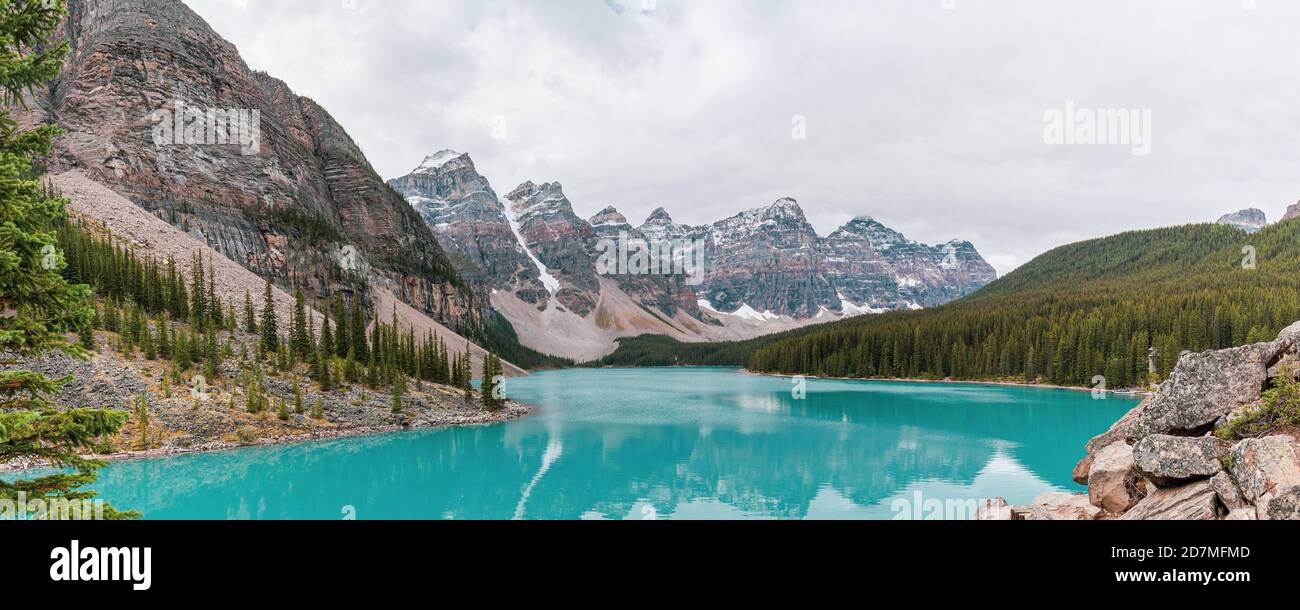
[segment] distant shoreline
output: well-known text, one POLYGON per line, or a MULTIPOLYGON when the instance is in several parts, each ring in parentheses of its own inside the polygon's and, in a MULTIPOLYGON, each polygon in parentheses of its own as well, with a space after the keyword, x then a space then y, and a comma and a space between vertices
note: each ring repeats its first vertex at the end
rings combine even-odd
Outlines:
MULTIPOLYGON (((1019 382, 999 381, 939 380, 931 379, 835 377, 811 375, 801 375, 805 378, 823 380, 884 382, 889 383, 918 383, 1014 387, 1065 390, 1083 392, 1094 392, 1093 388, 1088 388, 1047 384, 1032 384, 1019 382)), ((1143 397, 1150 396, 1153 392, 1129 390, 1109 390, 1101 390, 1107 394, 1126 396, 1143 397)), ((792 378, 798 375, 755 372, 741 368, 744 374, 763 377, 771 377, 792 378)))

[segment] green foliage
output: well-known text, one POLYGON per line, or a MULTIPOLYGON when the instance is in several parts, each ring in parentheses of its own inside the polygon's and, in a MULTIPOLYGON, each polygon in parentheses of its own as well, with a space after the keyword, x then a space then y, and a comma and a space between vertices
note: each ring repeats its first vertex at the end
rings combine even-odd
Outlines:
POLYGON ((406 379, 404 374, 398 374, 393 384, 392 401, 392 405, 391 409, 393 414, 398 414, 403 412, 403 401, 406 390, 406 379))
POLYGON ((1221 349, 1272 336, 1300 316, 1300 303, 1294 297, 1300 286, 1300 223, 1286 222, 1249 236, 1226 225, 1194 225, 1136 232, 1069 245, 1049 252, 972 296, 934 310, 863 317, 811 329, 797 337, 774 341, 755 350, 745 364, 754 371, 853 377, 895 377, 981 379, 1018 377, 1062 385, 1087 386, 1096 375, 1106 375, 1109 387, 1144 386, 1170 374, 1181 352, 1221 349), (1243 268, 1243 246, 1255 246, 1258 254, 1255 269, 1243 268), (1153 355, 1154 371, 1148 369, 1148 355, 1153 355))
MULTIPOLYGON (((88 285, 72 284, 62 274, 68 267, 67 257, 58 250, 56 228, 63 223, 65 202, 41 184, 32 158, 46 153, 58 129, 50 124, 23 132, 7 111, 0 110, 0 313, 0 351, 14 364, 55 349, 74 357, 86 357, 86 349, 68 339, 71 332, 88 331, 94 316, 88 285)), ((67 469, 63 472, 30 480, 0 481, 0 499, 54 502, 89 500, 96 494, 83 488, 94 481, 102 463, 81 457, 81 451, 92 451, 98 439, 117 432, 128 420, 126 412, 97 409, 54 410, 44 398, 66 383, 27 370, 0 371, 0 462, 33 457, 67 469)), ((66 43, 50 44, 48 39, 66 11, 62 1, 18 0, 0 3, 0 96, 8 106, 19 102, 23 93, 55 78, 67 49, 66 43)), ((112 519, 138 516, 105 507, 104 516, 112 519)))
POLYGON ((1216 435, 1226 440, 1235 440, 1244 438, 1265 436, 1283 426, 1300 426, 1300 381, 1296 381, 1296 369, 1291 366, 1285 366, 1280 368, 1274 380, 1274 386, 1264 393, 1259 404, 1255 406, 1217 431, 1216 435))
POLYGON ((276 353, 279 349, 279 332, 271 283, 268 279, 265 284, 264 293, 262 315, 258 326, 261 330, 262 338, 261 344, 266 353, 276 353))
POLYGON ((505 406, 504 385, 504 375, 502 363, 499 357, 492 353, 488 353, 485 357, 483 365, 483 377, 480 395, 480 401, 483 407, 490 410, 497 410, 505 406))
POLYGON ((291 354, 294 362, 306 361, 311 353, 313 340, 308 330, 304 292, 300 289, 296 289, 294 296, 295 300, 291 323, 290 342, 291 354))

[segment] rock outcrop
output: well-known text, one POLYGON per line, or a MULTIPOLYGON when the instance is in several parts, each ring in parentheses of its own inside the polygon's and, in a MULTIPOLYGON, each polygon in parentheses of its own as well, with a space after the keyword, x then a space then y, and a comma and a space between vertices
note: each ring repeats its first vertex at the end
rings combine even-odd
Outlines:
MULTIPOLYGON (((1290 380, 1279 377, 1299 360, 1300 323, 1284 330, 1274 342, 1184 356, 1158 392, 1130 411, 1106 432, 1086 443, 1086 455, 1074 470, 1075 481, 1088 486, 1088 494, 1079 495, 1057 492, 1040 497, 1033 504, 1004 511, 986 510, 981 518, 1023 520, 1039 519, 1206 520, 1300 520, 1300 432, 1280 421, 1257 438, 1237 438, 1233 422, 1267 405, 1266 389, 1290 380), (1081 509, 1085 502, 1095 513, 1081 509)), ((987 506, 1000 507, 1000 500, 989 500, 987 506)))
MULTIPOLYGON (((1223 471, 1221 460, 1225 453, 1219 440, 1213 436, 1197 437, 1181 437, 1158 434, 1145 437, 1135 445, 1132 451, 1137 472, 1158 487, 1173 487, 1192 481, 1208 479, 1223 471)), ((1090 479, 1088 483, 1091 490, 1094 481, 1090 479)))
POLYGON ((589 249, 589 243, 596 237, 591 225, 577 217, 559 182, 538 185, 527 181, 507 195, 524 247, 561 282, 554 296, 568 310, 580 316, 586 316, 596 307, 600 291, 594 257, 589 249))
POLYGON ((1289 206, 1287 211, 1281 219, 1281 221, 1286 221, 1291 220, 1296 218, 1300 218, 1300 202, 1289 206))
POLYGON ((1222 216, 1215 224, 1229 225, 1251 234, 1255 233, 1267 226, 1267 218, 1265 212, 1256 208, 1248 208, 1243 210, 1222 216))

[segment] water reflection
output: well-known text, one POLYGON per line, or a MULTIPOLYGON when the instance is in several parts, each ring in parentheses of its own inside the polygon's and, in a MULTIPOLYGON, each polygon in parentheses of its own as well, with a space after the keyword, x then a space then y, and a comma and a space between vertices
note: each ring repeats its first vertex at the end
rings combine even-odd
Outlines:
POLYGON ((1134 403, 1116 398, 1095 402, 1087 393, 999 387, 812 381, 805 400, 793 400, 788 380, 755 377, 724 369, 671 370, 590 370, 549 373, 510 382, 513 397, 544 406, 537 416, 500 426, 421 432, 116 464, 98 486, 115 505, 143 510, 149 518, 277 519, 337 519, 344 506, 354 506, 358 519, 829 518, 893 518, 892 504, 901 497, 954 498, 1003 496, 1020 503, 1051 489, 1074 488, 1068 477, 1086 439, 1103 430, 1134 403))

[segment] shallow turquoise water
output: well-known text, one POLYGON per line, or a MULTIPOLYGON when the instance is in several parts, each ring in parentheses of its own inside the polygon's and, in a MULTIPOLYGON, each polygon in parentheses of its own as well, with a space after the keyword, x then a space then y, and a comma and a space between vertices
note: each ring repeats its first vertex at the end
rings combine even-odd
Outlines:
POLYGON ((809 380, 806 399, 794 400, 791 380, 751 376, 733 369, 631 369, 552 371, 508 382, 510 397, 542 407, 536 416, 496 426, 415 432, 120 463, 104 471, 96 488, 117 507, 139 510, 151 519, 428 519, 861 518, 934 517, 933 503, 1001 496, 1020 504, 1045 491, 1076 488, 1069 476, 1087 438, 1103 431, 1136 402, 1116 397, 1096 401, 1087 392, 990 386, 809 380))

